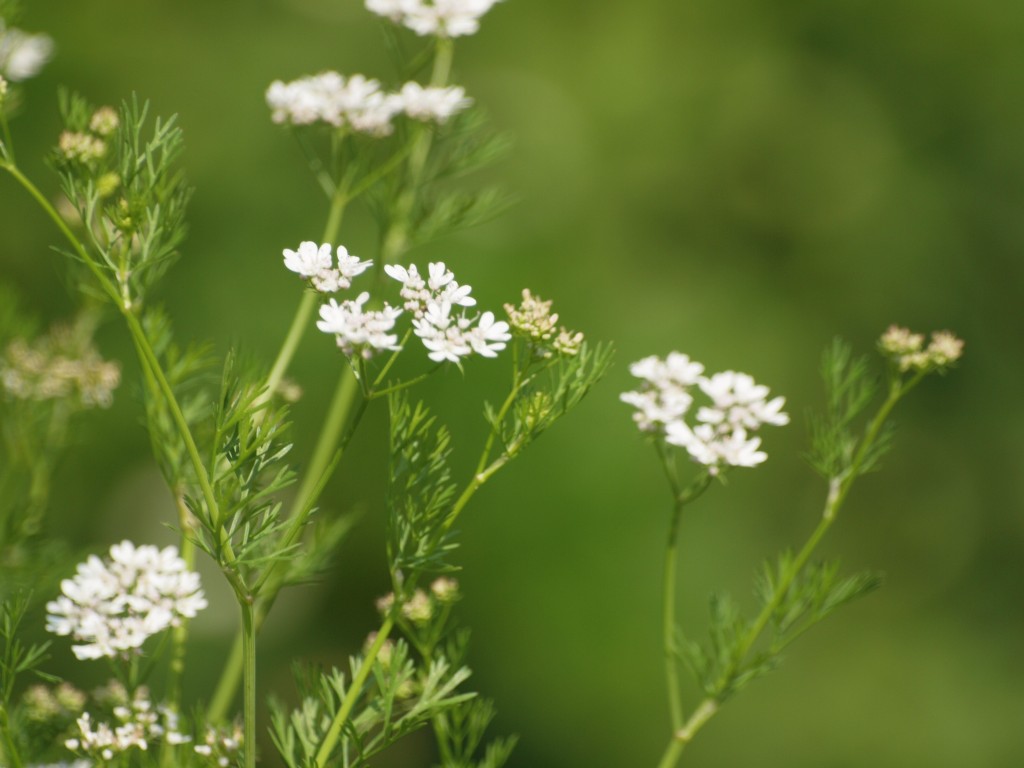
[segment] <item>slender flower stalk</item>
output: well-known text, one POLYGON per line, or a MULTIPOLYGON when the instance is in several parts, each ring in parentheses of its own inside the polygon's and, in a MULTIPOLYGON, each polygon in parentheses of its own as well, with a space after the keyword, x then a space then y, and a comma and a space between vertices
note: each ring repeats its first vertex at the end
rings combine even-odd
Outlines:
MULTIPOLYGON (((928 370, 920 370, 909 378, 896 377, 891 379, 886 399, 869 423, 848 466, 829 480, 829 488, 820 521, 797 555, 792 559, 774 587, 772 599, 767 602, 741 638, 731 661, 724 669, 713 687, 714 693, 703 699, 684 722, 678 714, 682 710, 673 704, 673 733, 659 763, 659 768, 671 768, 676 765, 686 746, 700 729, 719 711, 749 654, 762 635, 785 598, 790 587, 802 572, 825 535, 834 523, 851 487, 878 443, 884 426, 897 402, 923 379, 928 370)), ((666 590, 670 586, 666 580, 666 590)))

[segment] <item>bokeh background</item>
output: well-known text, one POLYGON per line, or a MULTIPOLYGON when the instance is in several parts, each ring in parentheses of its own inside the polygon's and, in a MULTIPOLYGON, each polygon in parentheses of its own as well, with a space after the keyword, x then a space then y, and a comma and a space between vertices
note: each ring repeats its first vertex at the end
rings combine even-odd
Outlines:
MULTIPOLYGON (((497 733, 519 733, 516 768, 653 766, 669 733, 659 648, 659 571, 669 500, 652 450, 639 438, 617 393, 630 387, 627 362, 679 348, 715 370, 738 367, 787 397, 794 424, 766 435, 767 466, 737 473, 695 507, 683 526, 680 612, 688 627, 702 626, 709 592, 723 589, 749 602, 751 575, 763 557, 802 541, 815 523, 825 490, 805 464, 806 412, 821 401, 817 369, 821 349, 837 333, 867 353, 888 323, 956 330, 968 343, 960 370, 926 382, 900 411, 897 444, 884 470, 859 484, 824 548, 851 569, 870 567, 886 573, 886 588, 840 613, 795 646, 782 670, 755 684, 706 728, 687 754, 688 766, 1006 768, 1024 765, 1024 537, 1022 450, 1024 187, 1024 6, 1010 0, 909 0, 872 4, 835 0, 637 0, 621 3, 508 0, 485 17, 482 32, 457 44, 456 78, 516 141, 510 156, 490 173, 521 199, 503 217, 412 254, 421 262, 442 257, 490 305, 514 299, 523 285, 555 300, 565 322, 617 347, 615 369, 583 405, 480 493, 463 521, 461 620, 473 628, 474 685, 498 701, 497 733)), ((29 0, 21 27, 55 37, 57 57, 25 90, 26 108, 13 125, 21 163, 53 193, 57 185, 40 160, 59 133, 55 92, 62 83, 103 104, 139 92, 162 114, 177 112, 187 136, 187 172, 195 188, 189 239, 163 290, 182 339, 210 339, 220 351, 234 341, 270 360, 300 296, 280 265, 280 249, 320 236, 326 208, 292 141, 269 121, 262 94, 268 83, 328 69, 391 77, 378 22, 357 0, 182 0, 175 2, 29 0)), ((332 509, 366 511, 325 582, 284 596, 262 635, 261 682, 287 699, 292 693, 287 663, 296 656, 339 664, 374 625, 373 599, 386 590, 381 519, 383 413, 369 418, 325 500, 332 509)), ((148 450, 136 389, 125 384, 113 410, 87 416, 88 429, 61 467, 50 524, 77 547, 100 549, 123 537, 170 544, 173 514, 148 450)), ((45 321, 65 317, 72 310, 49 224, 9 179, 0 179, 0 274, 45 321)), ((453 428, 465 472, 482 429, 482 400, 499 385, 484 362, 432 381, 430 395, 453 428)), ((295 410, 300 459, 308 451, 341 363, 328 342, 308 335, 292 371, 307 393, 295 410)), ((191 686, 199 696, 215 671, 235 618, 225 609, 196 623, 191 686)), ((115 322, 101 332, 102 350, 136 372, 127 336, 115 322)), ((375 242, 368 218, 348 220, 341 239, 360 254, 375 242)), ((415 742, 385 765, 426 765, 426 742, 415 742)))

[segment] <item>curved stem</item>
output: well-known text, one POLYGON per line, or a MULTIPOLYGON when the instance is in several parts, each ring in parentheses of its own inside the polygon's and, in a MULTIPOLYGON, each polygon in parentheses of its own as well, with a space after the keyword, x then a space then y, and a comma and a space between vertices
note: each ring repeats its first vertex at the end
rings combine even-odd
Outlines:
POLYGON ((891 384, 887 398, 869 424, 855 454, 849 465, 839 474, 831 479, 821 519, 774 589, 772 598, 762 609, 739 644, 733 658, 714 686, 715 694, 704 699, 682 726, 675 726, 672 737, 658 765, 659 768, 674 768, 685 747, 700 729, 714 716, 729 693, 744 660, 765 629, 784 598, 789 587, 801 572, 833 523, 853 483, 860 472, 885 423, 899 399, 921 380, 922 375, 918 375, 905 382, 896 378, 891 384))
POLYGON ((342 730, 350 715, 360 695, 377 657, 394 625, 394 617, 388 616, 380 628, 374 641, 368 650, 353 678, 341 706, 333 719, 312 763, 312 768, 322 768, 336 746, 342 730))
POLYGON ((684 490, 679 490, 673 455, 659 440, 656 445, 673 489, 674 505, 670 520, 663 569, 662 635, 666 682, 672 727, 675 731, 682 727, 684 718, 677 661, 678 653, 676 642, 676 571, 678 555, 678 543, 680 524, 684 506, 699 497, 710 485, 712 475, 705 473, 698 477, 690 487, 684 490))
POLYGON ((5 112, 2 107, 2 97, 0 97, 0 126, 2 126, 3 137, 0 141, 0 156, 13 167, 16 165, 13 142, 9 127, 9 123, 5 112))

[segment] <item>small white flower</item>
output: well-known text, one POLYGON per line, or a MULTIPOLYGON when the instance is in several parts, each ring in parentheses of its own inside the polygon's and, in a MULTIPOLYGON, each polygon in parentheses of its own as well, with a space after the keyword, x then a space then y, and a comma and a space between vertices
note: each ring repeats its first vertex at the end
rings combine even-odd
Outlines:
POLYGON ((348 288, 352 279, 366 271, 373 264, 372 260, 360 260, 358 256, 350 255, 344 246, 339 245, 336 249, 337 265, 340 276, 347 284, 342 287, 348 288))
POLYGON ((411 118, 422 121, 443 123, 456 113, 463 110, 472 104, 472 99, 465 97, 465 90, 459 86, 445 87, 425 87, 415 82, 406 82, 399 93, 403 112, 411 118))
POLYGON ((496 357, 498 351, 504 350, 511 337, 508 323, 503 321, 496 321, 493 312, 487 311, 481 315, 476 325, 467 333, 467 337, 474 352, 482 356, 491 358, 496 357))
POLYGON ((468 307, 475 306, 476 300, 471 295, 471 286, 459 284, 443 262, 428 264, 428 279, 424 280, 415 265, 411 265, 407 268, 397 265, 385 265, 384 270, 387 275, 402 283, 400 295, 404 302, 404 307, 416 318, 422 318, 430 302, 441 303, 446 302, 450 305, 468 307))
POLYGON ((50 59, 54 48, 52 39, 44 34, 30 34, 16 28, 8 28, 0 18, 0 75, 12 82, 19 82, 35 76, 50 59))
POLYGON ((323 332, 335 335, 338 346, 347 356, 358 355, 369 359, 378 351, 399 349, 396 334, 389 333, 394 327, 395 321, 402 311, 386 304, 382 310, 364 310, 363 306, 369 299, 369 293, 363 292, 355 299, 338 303, 332 298, 328 304, 321 306, 320 313, 321 320, 317 322, 317 328, 323 332))
POLYGON ((284 266, 291 271, 295 272, 304 278, 310 279, 332 268, 331 244, 323 244, 319 246, 311 241, 304 241, 299 246, 298 250, 283 249, 284 266))
POLYGON ((437 362, 448 361, 458 363, 462 357, 468 356, 473 350, 460 324, 460 320, 451 316, 451 303, 430 301, 422 317, 413 320, 414 333, 420 338, 427 349, 429 358, 437 362))

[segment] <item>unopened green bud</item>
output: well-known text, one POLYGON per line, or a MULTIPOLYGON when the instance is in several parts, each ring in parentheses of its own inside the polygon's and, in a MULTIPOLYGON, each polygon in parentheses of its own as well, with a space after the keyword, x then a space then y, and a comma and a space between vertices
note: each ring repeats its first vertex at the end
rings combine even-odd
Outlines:
POLYGON ((109 172, 100 177, 97 182, 97 192, 101 198, 107 198, 116 192, 121 183, 120 176, 114 172, 109 172))

